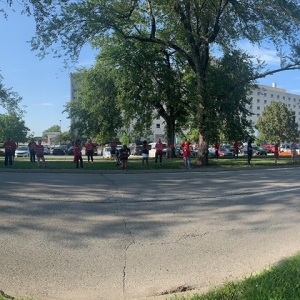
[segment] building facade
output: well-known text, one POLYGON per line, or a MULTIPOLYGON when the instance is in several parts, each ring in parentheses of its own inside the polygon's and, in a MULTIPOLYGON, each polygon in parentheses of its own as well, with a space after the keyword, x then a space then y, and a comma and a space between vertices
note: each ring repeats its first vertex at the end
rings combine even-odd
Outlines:
POLYGON ((270 105, 272 101, 285 103, 289 109, 292 109, 295 113, 296 118, 296 122, 300 123, 300 95, 293 94, 287 93, 285 89, 277 88, 276 83, 273 83, 272 86, 258 85, 258 88, 251 91, 250 94, 251 104, 249 105, 249 109, 253 114, 250 119, 254 125, 256 124, 258 119, 262 114, 266 107, 266 106, 270 105))

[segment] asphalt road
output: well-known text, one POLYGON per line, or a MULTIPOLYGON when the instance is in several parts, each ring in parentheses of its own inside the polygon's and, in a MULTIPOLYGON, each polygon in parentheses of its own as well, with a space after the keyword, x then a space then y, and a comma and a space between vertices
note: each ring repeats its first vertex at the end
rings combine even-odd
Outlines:
POLYGON ((35 300, 48 299, 96 300, 103 299, 162 299, 155 296, 167 291, 172 291, 183 285, 196 291, 221 284, 225 281, 243 277, 256 272, 300 251, 300 168, 294 167, 262 169, 252 168, 233 170, 215 170, 203 172, 187 172, 153 173, 108 172, 104 174, 75 173, 1 172, 0 223, 0 290, 14 296, 32 296, 35 300))

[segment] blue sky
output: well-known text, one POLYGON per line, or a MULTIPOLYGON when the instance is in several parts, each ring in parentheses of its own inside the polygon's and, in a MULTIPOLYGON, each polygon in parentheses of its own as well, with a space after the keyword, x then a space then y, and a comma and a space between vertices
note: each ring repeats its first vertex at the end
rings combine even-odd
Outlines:
MULTIPOLYGON (((23 98, 22 105, 27 105, 24 118, 26 126, 37 136, 50 127, 61 123, 62 131, 67 131, 70 125, 70 121, 66 114, 62 114, 65 105, 70 99, 70 86, 69 73, 74 70, 63 71, 63 65, 62 60, 54 58, 50 55, 41 60, 37 57, 37 53, 32 52, 28 42, 35 33, 35 23, 32 17, 21 15, 17 12, 9 12, 8 21, 0 15, 0 38, 1 42, 0 55, 0 73, 4 78, 3 82, 6 88, 11 88, 23 98)), ((300 94, 300 71, 289 71, 270 76, 259 81, 259 83, 270 86, 276 81, 278 88, 283 88, 290 93, 300 94)), ((261 50, 253 47, 248 43, 244 43, 243 48, 251 53, 258 55, 269 64, 269 68, 279 68, 279 60, 276 58, 275 51, 269 50, 261 50)), ((77 66, 90 66, 94 61, 94 52, 87 45, 82 51, 77 66)))

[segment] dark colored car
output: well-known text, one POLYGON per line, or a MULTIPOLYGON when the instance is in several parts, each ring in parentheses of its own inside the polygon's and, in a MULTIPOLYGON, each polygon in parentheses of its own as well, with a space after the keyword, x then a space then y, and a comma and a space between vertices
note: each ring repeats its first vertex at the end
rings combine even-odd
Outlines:
MULTIPOLYGON (((267 155, 268 151, 264 148, 262 147, 254 146, 252 147, 253 151, 252 149, 252 153, 255 157, 255 155, 267 155)), ((248 146, 244 146, 241 150, 241 155, 246 155, 248 154, 247 147, 248 146)))
POLYGON ((130 147, 130 151, 131 155, 142 155, 142 146, 132 146, 134 147, 130 147))
POLYGON ((53 155, 66 155, 67 153, 67 146, 65 145, 60 145, 62 146, 58 146, 54 147, 53 151, 53 155))
POLYGON ((70 146, 67 151, 67 155, 74 155, 74 147, 72 146, 70 146))

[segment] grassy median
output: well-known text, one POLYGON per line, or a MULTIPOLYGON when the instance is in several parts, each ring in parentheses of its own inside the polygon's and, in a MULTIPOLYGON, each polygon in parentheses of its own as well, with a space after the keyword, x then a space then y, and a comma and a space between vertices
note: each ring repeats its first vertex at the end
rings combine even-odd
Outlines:
MULTIPOLYGON (((171 169, 184 169, 182 158, 169 159, 163 158, 163 162, 161 166, 154 163, 154 158, 149 158, 149 166, 142 167, 142 159, 140 156, 130 157, 128 161, 128 170, 148 170, 171 169)), ((247 156, 241 156, 237 159, 233 159, 232 157, 220 157, 218 160, 211 157, 209 159, 209 167, 219 167, 232 168, 247 167, 247 156)), ((75 169, 76 166, 73 162, 73 157, 71 156, 60 157, 49 155, 45 156, 46 164, 46 168, 54 170, 65 169, 75 169)), ((114 161, 110 161, 110 159, 99 157, 95 157, 93 164, 87 162, 86 156, 83 156, 84 168, 88 170, 119 170, 119 168, 114 161)), ((274 166, 274 155, 269 155, 267 156, 254 156, 251 162, 253 167, 258 166, 274 166)), ((29 158, 15 158, 13 169, 37 169, 37 164, 29 162, 29 158)), ((278 166, 287 165, 292 165, 290 157, 279 157, 278 166)), ((191 157, 191 166, 193 170, 199 168, 196 163, 196 157, 191 157)), ((4 169, 4 157, 0 157, 0 169, 4 169)))
POLYGON ((186 297, 180 297, 176 296, 171 298, 173 300, 186 300, 184 299, 193 300, 293 300, 300 299, 300 252, 298 254, 289 259, 284 260, 277 265, 272 267, 268 270, 264 270, 260 274, 251 276, 239 282, 231 282, 227 283, 222 286, 202 295, 194 295, 186 297))

